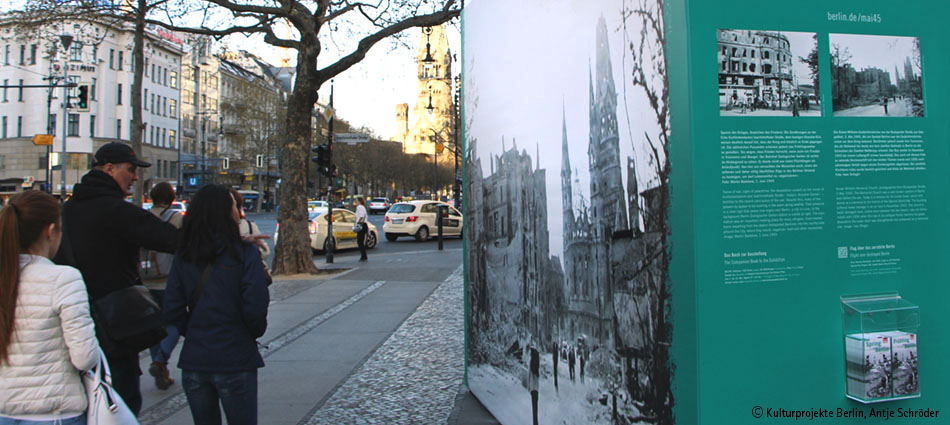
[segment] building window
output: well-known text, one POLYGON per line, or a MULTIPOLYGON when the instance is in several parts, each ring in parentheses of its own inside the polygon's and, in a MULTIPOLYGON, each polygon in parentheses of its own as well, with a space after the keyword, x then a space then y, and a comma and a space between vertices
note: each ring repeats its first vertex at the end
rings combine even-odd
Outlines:
POLYGON ((23 102, 23 90, 24 80, 20 78, 19 83, 20 87, 18 89, 18 100, 19 102, 23 102))
POLYGON ((8 90, 6 86, 9 84, 9 80, 8 79, 4 79, 3 84, 4 82, 3 97, 2 101, 5 102, 9 101, 7 96, 8 90))
POLYGON ((48 128, 49 134, 56 136, 57 126, 56 127, 57 120, 57 115, 55 114, 50 114, 49 117, 48 124, 48 128))
POLYGON ((92 78, 91 80, 91 84, 89 96, 91 100, 96 100, 97 82, 97 78, 92 78))
POLYGON ((8 135, 7 132, 8 117, 3 115, 2 120, 2 133, 0 133, 0 138, 7 138, 8 135))
POLYGON ((177 89, 178 87, 178 74, 175 70, 171 72, 170 82, 170 86, 177 89))
POLYGON ((157 114, 155 111, 155 95, 153 92, 150 98, 150 108, 153 112, 157 114))
POLYGON ((161 131, 162 147, 167 147, 166 142, 166 129, 162 129, 161 131))
POLYGON ((119 70, 123 70, 123 60, 124 52, 120 50, 118 53, 117 62, 117 69, 119 70))
POLYGON ((149 110, 148 103, 147 104, 148 96, 148 89, 144 89, 144 94, 143 98, 144 98, 143 102, 143 106, 142 106, 145 111, 149 110))
POLYGON ((122 84, 118 84, 117 87, 117 105, 122 105, 122 84))
POLYGON ((89 125, 90 133, 90 137, 92 138, 96 137, 95 130, 96 132, 96 116, 94 115, 90 115, 89 125))
POLYGON ((71 137, 79 137, 79 114, 68 114, 68 120, 67 135, 71 137))
POLYGON ((751 57, 754 58, 756 57, 756 50, 752 50, 751 53, 751 57))
POLYGON ((764 64, 766 65, 763 65, 763 73, 766 74, 771 74, 772 69, 772 65, 768 64, 764 64))
POLYGON ((169 130, 168 133, 169 146, 173 148, 176 148, 176 131, 174 130, 169 130))
POLYGON ((109 60, 109 68, 111 69, 115 69, 114 64, 115 49, 110 49, 109 60))
POLYGON ((156 76, 155 73, 156 73, 155 69, 155 65, 154 62, 151 66, 151 80, 154 84, 156 76))
POLYGON ((73 97, 79 96, 78 95, 78 85, 80 82, 80 76, 76 75, 78 76, 69 76, 69 79, 70 83, 74 84, 74 87, 70 88, 68 91, 68 96, 73 97))
POLYGON ((748 70, 748 65, 747 63, 743 63, 742 66, 743 69, 742 70, 743 72, 747 72, 748 70))
POLYGON ((22 131, 23 117, 18 115, 17 120, 17 137, 22 137, 22 131))
POLYGON ((26 47, 26 45, 20 45, 20 53, 19 64, 21 65, 25 65, 26 47))
POLYGON ((4 64, 6 65, 10 65, 9 57, 10 55, 10 46, 8 43, 6 46, 5 44, 4 60, 4 64))
POLYGON ((769 59, 770 57, 770 55, 769 51, 764 51, 763 54, 763 58, 765 59, 769 59))
POLYGON ((70 46, 69 59, 71 61, 81 61, 82 46, 81 43, 76 42, 70 46))
POLYGON ((750 64, 749 67, 751 72, 756 72, 756 65, 754 64, 750 64))
POLYGON ((30 65, 34 65, 36 64, 36 60, 38 48, 38 44, 32 44, 30 47, 30 65))
POLYGON ((93 45, 92 48, 92 61, 94 65, 97 64, 98 60, 98 45, 93 45))
POLYGON ((164 68, 162 73, 163 77, 163 85, 168 86, 168 69, 166 68, 164 68))

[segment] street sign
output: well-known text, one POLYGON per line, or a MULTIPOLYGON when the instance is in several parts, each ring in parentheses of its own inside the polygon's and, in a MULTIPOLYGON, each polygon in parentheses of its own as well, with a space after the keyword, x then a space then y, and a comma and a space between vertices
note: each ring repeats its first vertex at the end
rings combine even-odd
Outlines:
POLYGON ((334 133, 334 142, 339 143, 368 143, 370 138, 368 134, 358 133, 334 133))
POLYGON ((23 180, 22 187, 25 188, 32 188, 35 182, 35 178, 32 176, 25 176, 23 180))
POLYGON ((52 145, 53 141, 53 135, 47 134, 37 134, 33 136, 32 141, 34 145, 52 145))
POLYGON ((327 106, 324 110, 322 114, 325 119, 329 122, 330 118, 331 120, 334 114, 334 110, 331 106, 327 106))
POLYGON ((437 143, 435 146, 435 152, 438 153, 442 153, 444 150, 444 145, 441 143, 437 143))

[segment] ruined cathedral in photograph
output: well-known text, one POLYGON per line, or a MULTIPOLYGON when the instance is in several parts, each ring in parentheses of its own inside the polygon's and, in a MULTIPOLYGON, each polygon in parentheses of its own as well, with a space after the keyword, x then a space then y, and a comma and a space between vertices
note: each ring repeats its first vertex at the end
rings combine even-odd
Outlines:
MULTIPOLYGON (((597 24, 596 57, 589 78, 589 139, 585 158, 570 158, 569 122, 564 112, 561 117, 561 162, 560 177, 563 225, 563 259, 550 254, 546 171, 514 140, 502 142, 502 154, 490 156, 489 176, 483 176, 482 159, 475 156, 478 141, 471 140, 465 159, 471 199, 483 200, 466 206, 470 243, 467 253, 471 327, 474 337, 469 342, 470 358, 478 374, 480 365, 519 376, 518 354, 529 345, 550 356, 553 351, 576 353, 581 364, 586 364, 587 385, 595 385, 592 394, 610 394, 618 415, 655 418, 658 424, 671 417, 669 349, 672 333, 667 320, 669 293, 666 283, 668 257, 665 242, 666 185, 643 190, 637 185, 637 162, 633 156, 622 158, 618 133, 618 93, 613 74, 606 25, 602 18, 597 24), (576 171, 586 159, 590 180, 586 191, 576 171)), ((537 156, 542 149, 532 145, 537 156)))

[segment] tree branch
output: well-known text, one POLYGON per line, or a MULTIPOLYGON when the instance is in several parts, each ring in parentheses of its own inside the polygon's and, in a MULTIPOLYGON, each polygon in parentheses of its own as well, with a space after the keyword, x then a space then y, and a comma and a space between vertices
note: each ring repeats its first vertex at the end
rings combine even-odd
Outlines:
POLYGON ((448 0, 445 7, 441 11, 426 15, 415 16, 392 25, 381 30, 360 40, 357 47, 353 52, 334 63, 318 71, 318 86, 326 81, 343 72, 362 60, 373 45, 386 38, 412 27, 424 27, 438 25, 460 15, 460 9, 452 9, 450 5, 455 4, 455 0, 448 0))

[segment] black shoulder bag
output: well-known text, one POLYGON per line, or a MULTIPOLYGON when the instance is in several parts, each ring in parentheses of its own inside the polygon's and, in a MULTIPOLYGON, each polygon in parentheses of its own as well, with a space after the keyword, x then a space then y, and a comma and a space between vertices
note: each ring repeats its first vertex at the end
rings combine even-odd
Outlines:
MULTIPOLYGON (((104 351, 109 355, 117 355, 123 352, 139 352, 157 344, 167 335, 164 326, 161 309, 146 287, 140 284, 133 285, 114 291, 96 300, 90 300, 90 311, 96 325, 97 336, 104 351)), ((64 218, 62 231, 63 235, 62 240, 63 257, 70 266, 80 269, 74 254, 64 218)))

